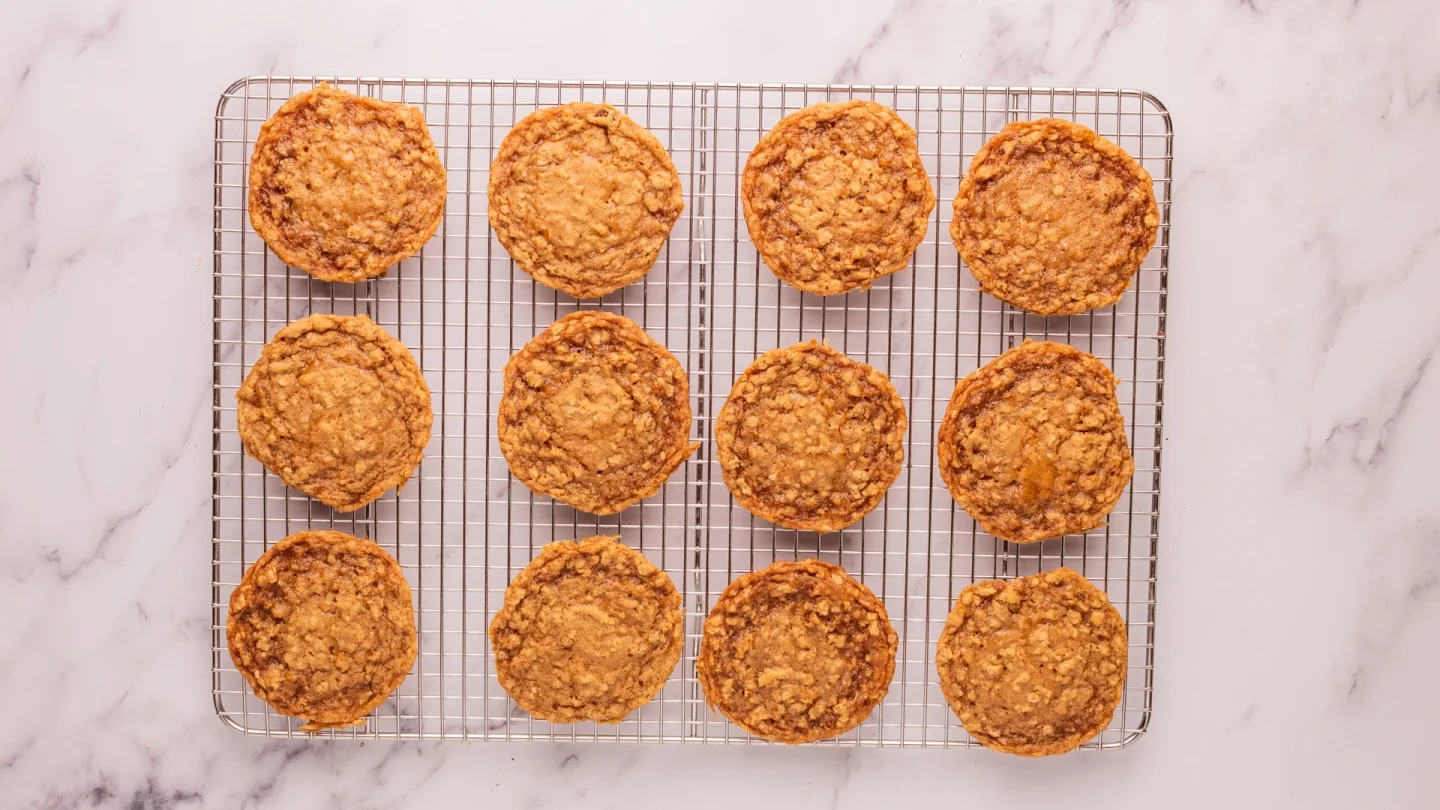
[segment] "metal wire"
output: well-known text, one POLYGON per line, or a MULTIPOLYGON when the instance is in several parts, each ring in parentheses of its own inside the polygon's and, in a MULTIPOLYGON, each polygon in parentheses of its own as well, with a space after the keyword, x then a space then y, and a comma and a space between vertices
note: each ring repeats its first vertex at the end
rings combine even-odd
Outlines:
POLYGON ((1129 625, 1128 683, 1113 722, 1087 748, 1121 748, 1145 732, 1151 714, 1172 139, 1169 115, 1152 95, 1124 90, 526 81, 453 81, 358 78, 323 79, 352 92, 411 104, 423 110, 450 177, 443 227, 423 250, 381 278, 354 285, 320 283, 278 261, 250 228, 246 209, 248 157, 260 124, 286 100, 322 78, 251 77, 227 88, 217 107, 215 148, 212 682, 216 713, 234 729, 268 737, 305 737, 297 721, 277 715, 251 693, 225 652, 228 596, 249 564, 278 539, 305 528, 334 528, 373 539, 397 557, 414 587, 421 649, 412 675, 363 727, 322 733, 329 737, 760 743, 708 710, 693 671, 703 616, 732 578, 776 560, 816 557, 841 565, 883 598, 901 640, 894 684, 882 705, 857 729, 819 746, 974 746, 944 702, 936 681, 933 644, 960 589, 975 580, 1026 575, 1065 564, 1105 589, 1129 625), (1151 171, 1161 212, 1159 240, 1122 301, 1113 308, 1059 319, 1028 315, 980 293, 949 240, 950 203, 974 151, 1006 123, 1051 115, 1078 121, 1117 142, 1151 171), (1101 357, 1115 372, 1137 471, 1106 526, 1089 533, 1025 546, 996 542, 957 508, 935 471, 934 437, 956 380, 1028 337, 1067 342, 1101 357), (494 432, 503 366, 513 352, 559 317, 587 307, 629 316, 674 353, 689 373, 697 453, 654 497, 617 515, 597 518, 534 495, 510 477, 494 432), (756 140, 783 116, 814 102, 870 98, 892 107, 914 126, 939 202, 912 266, 862 293, 823 299, 784 285, 760 262, 741 219, 737 179, 756 140), (539 107, 581 99, 611 102, 665 142, 682 178, 687 209, 647 277, 596 302, 580 302, 537 284, 513 265, 488 228, 485 191, 494 151, 514 122, 539 107), (433 392, 435 431, 420 469, 404 489, 345 516, 290 490, 243 453, 235 425, 234 393, 265 342, 280 326, 312 312, 367 314, 413 349, 433 392), (685 596, 687 637, 682 662, 657 698, 618 725, 551 725, 520 712, 495 681, 486 630, 508 583, 546 541, 617 533, 667 571, 685 596), (910 421, 904 469, 881 506, 852 528, 824 536, 776 527, 734 505, 712 453, 713 421, 736 376, 761 352, 814 336, 888 373, 906 403, 910 421))

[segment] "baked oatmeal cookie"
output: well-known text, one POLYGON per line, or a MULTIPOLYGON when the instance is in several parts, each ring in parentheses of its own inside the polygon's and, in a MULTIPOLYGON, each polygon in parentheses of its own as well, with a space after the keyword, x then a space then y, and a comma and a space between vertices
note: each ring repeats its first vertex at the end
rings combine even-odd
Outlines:
POLYGON ((1079 124, 1053 118, 1010 123, 978 150, 954 200, 950 232, 958 250, 982 290, 1018 308, 1043 315, 1068 315, 1114 304, 1121 297, 1156 240, 1159 215, 1150 174, 1114 143, 1079 124))
POLYGON ((417 637, 411 590, 398 563, 375 543, 335 531, 304 531, 286 537, 260 556, 247 570, 230 597, 226 634, 230 657, 256 694, 282 715, 305 719, 304 732, 358 725, 405 680, 417 656, 417 637))
POLYGON ((651 132, 606 103, 575 102, 539 110, 523 118, 505 137, 492 164, 488 190, 488 214, 497 237, 519 267, 541 283, 578 298, 598 298, 641 278, 650 270, 684 207, 679 176, 666 150, 651 132))
POLYGON ((247 453, 277 475, 285 484, 342 512, 356 511, 393 487, 402 486, 419 464, 430 437, 433 418, 430 393, 419 368, 406 347, 365 316, 317 315, 305 317, 280 329, 265 347, 236 394, 238 431, 247 453))
POLYGON ((903 438, 908 423, 903 403, 886 375, 814 340, 765 353, 740 375, 719 414, 715 427, 718 456, 725 482, 739 504, 756 515, 785 527, 820 532, 837 531, 857 521, 877 506, 899 474, 904 459, 903 438))
POLYGON ((1048 572, 1006 581, 984 581, 965 587, 950 614, 937 644, 936 662, 942 693, 967 731, 985 746, 997 751, 1028 756, 1042 756, 1068 752, 1107 728, 1121 699, 1127 670, 1127 630, 1124 620, 1102 592, 1073 570, 1061 568, 1048 572))
POLYGON ((833 737, 857 727, 886 696, 893 678, 898 639, 883 605, 871 591, 837 566, 813 559, 796 562, 782 561, 737 578, 724 590, 705 621, 696 671, 708 703, 741 728, 767 740, 795 744, 833 737))
POLYGON ((249 213, 255 231, 281 260, 323 281, 357 282, 383 274, 389 267, 420 250, 441 224, 446 199, 446 173, 420 111, 412 106, 353 95, 323 83, 288 100, 260 129, 251 158, 249 181, 249 213))
POLYGON ((506 365, 498 421, 499 443, 513 475, 533 491, 550 496, 579 510, 600 515, 612 514, 655 494, 667 479, 700 445, 690 441, 691 413, 687 375, 675 357, 628 318, 599 311, 580 311, 559 319, 515 354, 506 365))
POLYGON ((941 474, 954 499, 987 532, 1005 541, 1028 543, 1098 528, 1119 500, 1135 469, 1116 395, 1117 379, 1100 360, 1065 344, 1026 341, 958 382, 939 428, 937 447, 941 474))
POLYGON ((890 108, 870 101, 853 100, 841 103, 819 103, 785 117, 760 140, 748 159, 740 181, 743 210, 750 237, 763 259, 776 275, 802 290, 824 296, 866 289, 877 279, 905 268, 925 234, 936 199, 918 150, 915 131, 890 108))
POLYGON ((684 637, 684 616, 679 595, 670 578, 638 552, 624 545, 618 537, 592 537, 581 540, 549 543, 507 587, 503 606, 495 615, 489 630, 498 681, 519 707, 537 718, 559 723, 587 721, 615 724, 657 695, 679 661, 684 637))

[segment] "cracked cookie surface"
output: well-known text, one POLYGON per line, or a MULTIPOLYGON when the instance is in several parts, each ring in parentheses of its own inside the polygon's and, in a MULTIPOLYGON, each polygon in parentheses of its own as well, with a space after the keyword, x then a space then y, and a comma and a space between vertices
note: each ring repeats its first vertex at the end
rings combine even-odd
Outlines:
POLYGON ((290 99, 262 126, 254 145, 249 174, 249 213, 255 231, 283 261, 323 281, 358 282, 381 274, 399 261, 417 252, 436 231, 444 215, 447 175, 420 111, 412 106, 353 95, 323 83, 290 99))
POLYGON ((1074 570, 1061 569, 1006 581, 979 582, 964 588, 948 618, 937 645, 936 663, 942 692, 968 733, 992 750, 1028 756, 1042 756, 1069 752, 1108 726, 1122 698, 1128 659, 1126 624, 1105 595, 1074 570))
POLYGON ((257 695, 281 714, 308 720, 301 730, 310 731, 358 725, 405 680, 417 656, 417 638, 411 590, 398 563, 375 543, 335 531, 305 531, 279 541, 249 567, 230 598, 226 634, 230 657, 257 695))
POLYGON ((621 543, 619 537, 592 537, 580 540, 548 543, 506 589, 503 607, 496 614, 489 629, 498 681, 517 704, 534 717, 561 723, 588 721, 616 724, 656 695, 679 661, 684 637, 684 616, 679 595, 671 579, 644 556, 621 543))
POLYGON ((539 110, 523 118, 505 137, 492 164, 488 190, 488 216, 498 238, 518 266, 541 283, 580 299, 596 298, 627 285, 649 272, 684 207, 679 176, 666 149, 652 133, 608 104, 575 102, 539 110))
POLYGON ((737 578, 724 590, 706 619, 696 670, 708 703, 745 730, 768 740, 793 744, 834 737, 858 726, 885 697, 894 674, 898 637, 881 602, 871 591, 837 566, 813 559, 796 562, 782 561, 737 578))
POLYGON ((246 451, 288 485, 342 512, 357 510, 393 487, 402 486, 420 462, 434 422, 429 389, 414 358, 404 346, 366 316, 318 315, 307 316, 280 329, 265 347, 236 394, 238 431, 246 451))
POLYGON ((1086 531, 1100 526, 1119 500, 1135 469, 1116 395, 1117 379, 1099 359, 1067 345, 1048 342, 1025 342, 959 381, 941 423, 937 444, 941 475, 955 500, 985 531, 1002 540, 1025 543, 1086 531))
POLYGON ((875 508, 898 476, 904 459, 903 437, 908 423, 903 403, 886 375, 815 340, 764 353, 739 376, 716 420, 717 452, 725 483, 739 504, 761 518, 791 528, 824 532, 842 530, 875 508))
POLYGON ((1082 125, 1057 118, 1009 123, 977 152, 954 200, 950 232, 955 245, 982 290, 1018 308, 1043 315, 1070 315, 1117 303, 1156 240, 1159 215, 1150 174, 1118 146, 1082 125))
POLYGON ((916 132, 891 109, 870 101, 854 100, 841 103, 819 103, 785 117, 759 141, 748 160, 741 178, 742 204, 750 238, 773 273, 800 289, 824 296, 868 288, 876 279, 905 268, 924 235, 936 200, 916 144, 916 132))
POLYGON ((581 311, 560 319, 515 354, 506 365, 498 422, 499 443, 513 475, 533 491, 550 496, 583 511, 601 515, 612 514, 656 493, 667 479, 700 445, 689 440, 691 424, 688 378, 676 357, 627 318, 605 312, 581 311))

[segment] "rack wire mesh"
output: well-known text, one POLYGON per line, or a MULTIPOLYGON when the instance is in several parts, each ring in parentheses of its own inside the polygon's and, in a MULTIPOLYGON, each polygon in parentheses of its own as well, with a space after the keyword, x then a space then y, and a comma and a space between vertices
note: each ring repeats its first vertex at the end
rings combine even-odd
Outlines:
POLYGON ((414 590, 420 649, 413 674, 363 727, 322 732, 333 738, 763 743, 710 712, 693 673, 703 617, 732 578, 778 559, 817 557, 842 566, 882 597, 901 640, 894 683, 884 702, 855 730, 817 746, 976 746, 949 710, 936 682, 932 647, 959 590, 976 580, 1022 576, 1065 564, 1103 588, 1128 622, 1131 654, 1122 704, 1110 724, 1087 748, 1120 748, 1144 733, 1151 715, 1172 146, 1170 116, 1154 96, 1133 90, 535 81, 488 81, 272 76, 238 80, 219 99, 215 129, 212 684, 216 713, 239 732, 270 737, 303 737, 298 721, 278 715, 252 694, 227 654, 224 628, 229 596, 246 568, 271 544, 300 529, 334 528, 374 540, 398 558, 414 590), (1007 122, 1048 116, 1077 120, 1115 141, 1151 171, 1161 212, 1159 240, 1119 305, 1082 315, 1054 318, 1028 315, 980 293, 949 240, 950 202, 975 150, 1007 122), (590 516, 534 494, 510 477, 494 432, 503 366, 513 352, 559 317, 588 307, 629 316, 672 351, 689 373, 698 453, 651 498, 612 517, 590 516), (1135 476, 1104 528, 1026 546, 996 542, 955 505, 936 472, 934 437, 956 380, 1027 338, 1061 340, 1098 355, 1115 371, 1135 464, 1135 476), (279 261, 250 228, 246 209, 248 160, 260 124, 288 98, 320 82, 422 109, 450 176, 443 226, 421 252, 380 278, 357 284, 321 283, 279 261), (784 115, 814 103, 864 97, 890 106, 913 125, 939 201, 912 266, 861 292, 827 299, 799 292, 763 267, 742 223, 737 179, 756 140, 784 115), (682 178, 686 207, 654 269, 643 279, 597 301, 580 302, 535 283, 512 263, 488 227, 485 192, 494 151, 514 123, 536 108, 582 99, 611 103, 650 129, 667 147, 682 178), (234 394, 265 342, 280 326, 310 313, 367 314, 412 349, 432 389, 436 418, 424 461, 407 486, 354 513, 339 514, 289 489, 244 453, 236 430, 234 394), (667 571, 685 597, 686 641, 682 662, 656 699, 617 725, 556 725, 531 718, 511 703, 495 679, 486 630, 509 582, 546 541, 616 533, 667 571), (785 529, 755 518, 732 502, 714 459, 713 421, 736 376, 762 351, 817 337, 891 375, 910 418, 904 469, 880 507, 851 528, 825 535, 785 529))

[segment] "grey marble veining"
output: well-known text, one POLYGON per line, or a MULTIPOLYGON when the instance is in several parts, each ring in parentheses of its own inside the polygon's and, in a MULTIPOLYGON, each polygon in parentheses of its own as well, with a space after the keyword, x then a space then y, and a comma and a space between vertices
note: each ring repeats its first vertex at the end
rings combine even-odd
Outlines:
POLYGON ((867 808, 886 801, 1078 806, 1430 807, 1440 780, 1430 760, 1440 707, 1434 684, 1440 623, 1440 505, 1435 498, 1440 335, 1435 133, 1440 130, 1440 11, 1432 2, 865 2, 622 6, 565 0, 495 7, 463 2, 423 8, 374 3, 230 4, 101 2, 8 4, 0 15, 0 347, 0 702, 0 805, 73 808, 513 806, 776 805, 867 808), (1154 724, 1145 737, 1122 752, 1026 762, 978 751, 843 751, 603 746, 271 743, 236 736, 214 719, 209 692, 211 157, 215 97, 236 76, 261 72, 456 76, 533 76, 1144 87, 1164 99, 1177 123, 1166 400, 1165 487, 1154 724))

